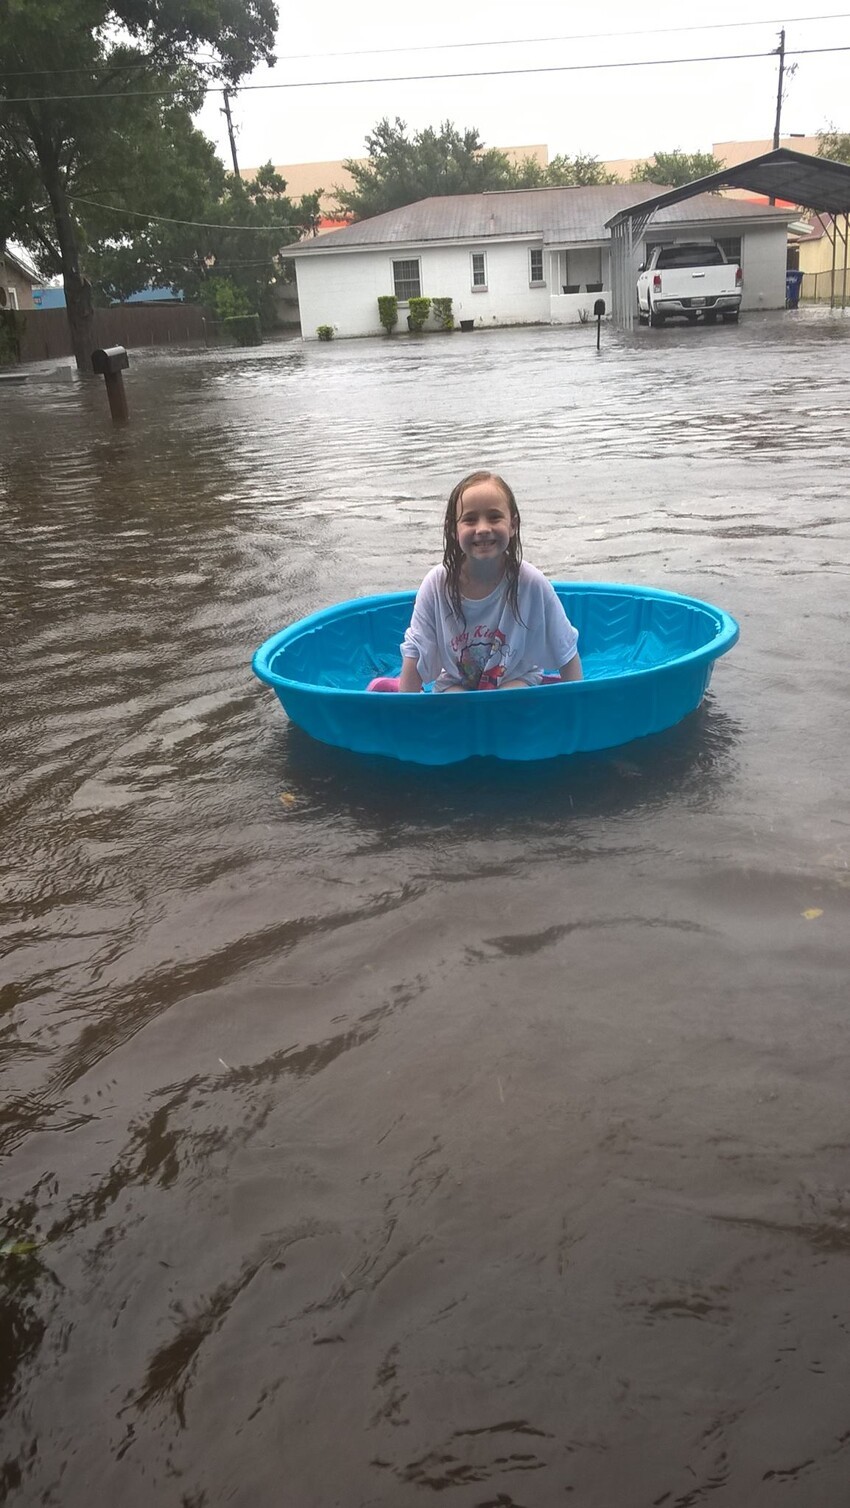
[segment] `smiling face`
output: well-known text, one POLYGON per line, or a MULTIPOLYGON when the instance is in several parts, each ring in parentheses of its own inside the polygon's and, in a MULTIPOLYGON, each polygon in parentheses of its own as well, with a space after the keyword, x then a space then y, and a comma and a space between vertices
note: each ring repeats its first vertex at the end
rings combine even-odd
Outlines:
POLYGON ((513 516, 509 500, 496 479, 488 478, 471 484, 464 490, 456 504, 456 527, 458 544, 467 561, 472 564, 498 561, 505 553, 517 529, 517 522, 513 516))

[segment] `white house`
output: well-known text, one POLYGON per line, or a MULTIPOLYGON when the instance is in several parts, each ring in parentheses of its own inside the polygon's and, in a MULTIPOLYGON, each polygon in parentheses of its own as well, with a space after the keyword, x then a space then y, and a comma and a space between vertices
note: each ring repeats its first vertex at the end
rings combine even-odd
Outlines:
MULTIPOLYGON (((629 183, 594 187, 529 189, 430 198, 286 249, 295 258, 302 337, 314 340, 318 325, 331 325, 339 337, 381 334, 377 298, 394 293, 399 299, 399 328, 406 326, 406 302, 411 296, 452 297, 455 321, 474 320, 476 326, 574 323, 603 296, 610 311, 609 238, 606 222, 620 211, 661 193, 658 185, 629 183)), ((787 229, 796 212, 704 193, 656 213, 645 230, 645 246, 714 238, 744 269, 743 309, 784 308, 787 229)))

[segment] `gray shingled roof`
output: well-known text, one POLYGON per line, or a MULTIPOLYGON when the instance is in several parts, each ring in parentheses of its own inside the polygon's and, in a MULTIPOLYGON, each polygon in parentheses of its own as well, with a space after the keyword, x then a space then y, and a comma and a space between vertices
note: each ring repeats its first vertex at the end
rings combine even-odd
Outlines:
MULTIPOLYGON (((518 190, 428 198, 286 249, 289 256, 325 254, 338 250, 453 240, 483 240, 516 236, 542 237, 546 244, 608 241, 606 222, 623 210, 659 195, 659 186, 648 182, 585 187, 518 190)), ((659 212, 653 219, 653 225, 683 223, 772 219, 785 222, 795 214, 760 204, 725 198, 715 194, 703 194, 659 212)))

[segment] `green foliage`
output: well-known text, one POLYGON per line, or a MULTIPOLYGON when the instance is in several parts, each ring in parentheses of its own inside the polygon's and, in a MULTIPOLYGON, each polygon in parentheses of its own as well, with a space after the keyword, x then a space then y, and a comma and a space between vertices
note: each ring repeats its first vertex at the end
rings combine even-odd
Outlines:
POLYGON ((441 298, 433 298, 431 302, 434 315, 440 329, 447 331, 453 330, 455 322, 452 310, 452 300, 449 296, 441 298))
POLYGON ((318 325, 316 332, 319 340, 326 342, 331 341, 334 336, 334 327, 326 324, 318 325))
POLYGON ((720 171, 724 164, 710 153, 697 153, 689 154, 677 149, 667 152, 656 152, 651 160, 640 164, 632 171, 631 182, 650 182, 663 186, 678 187, 720 171))
POLYGON ((558 153, 545 168, 533 158, 527 157, 510 168, 511 182, 505 186, 518 188, 591 186, 619 182, 617 175, 608 172, 596 156, 578 154, 574 157, 558 153))
POLYGON ((408 323, 410 330, 415 333, 420 333, 423 329, 429 315, 431 304, 431 298, 422 296, 423 297, 411 297, 408 301, 409 316, 408 323))
POLYGON ((223 283, 240 295, 238 305, 228 310, 228 314, 259 313, 264 329, 273 326, 278 316, 273 294, 277 283, 288 280, 282 249, 313 229, 319 212, 317 194, 306 196, 296 203, 286 196, 286 182, 267 162, 251 181, 228 175, 216 160, 201 189, 202 199, 193 216, 204 224, 188 227, 155 221, 134 228, 118 247, 105 243, 91 258, 92 274, 113 297, 123 298, 149 285, 179 286, 187 298, 215 307, 216 288, 223 283))
POLYGON ((255 313, 224 318, 221 322, 224 332, 230 336, 238 346, 259 346, 262 342, 259 316, 255 313))
MULTIPOLYGON (((221 191, 224 173, 211 144, 193 127, 192 116, 204 100, 204 83, 217 78, 235 82, 262 60, 271 62, 277 14, 274 0, 199 0, 188 5, 181 0, 4 0, 0 9, 0 230, 27 246, 45 275, 63 274, 78 363, 85 348, 76 341, 91 311, 90 284, 100 255, 121 248, 124 281, 144 287, 151 249, 144 238, 155 214, 185 221, 204 219, 202 211, 221 191)), ((183 226, 183 239, 193 239, 191 230, 183 226)))
POLYGON ((511 186, 509 161, 505 154, 493 149, 485 149, 476 129, 459 130, 448 120, 437 129, 428 127, 409 136, 405 122, 396 117, 394 124, 384 117, 366 138, 368 160, 365 164, 349 159, 343 164, 354 180, 353 189, 335 188, 340 213, 363 219, 392 210, 428 197, 479 192, 511 186))
POLYGON ((398 301, 395 295, 386 295, 378 298, 379 320, 389 335, 398 322, 398 301))
POLYGON ((850 164, 850 133, 840 131, 831 123, 826 130, 818 133, 818 156, 847 164, 850 164))
POLYGON ((204 303, 219 321, 239 318, 255 314, 243 290, 236 285, 229 277, 209 277, 204 284, 204 303))

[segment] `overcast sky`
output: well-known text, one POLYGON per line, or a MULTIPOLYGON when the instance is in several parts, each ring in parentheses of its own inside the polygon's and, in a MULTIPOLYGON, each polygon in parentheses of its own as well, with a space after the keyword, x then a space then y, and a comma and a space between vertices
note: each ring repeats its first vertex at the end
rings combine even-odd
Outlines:
MULTIPOLYGON (((695 63, 661 67, 248 91, 243 89, 233 102, 241 167, 363 155, 365 134, 381 116, 400 116, 415 129, 449 118, 459 126, 476 126, 487 145, 547 144, 551 154, 585 152, 604 158, 649 156, 656 149, 709 150, 713 142, 772 136, 776 99, 776 59, 695 63)), ((651 5, 609 0, 581 7, 548 0, 522 5, 495 0, 476 9, 448 0, 407 7, 387 0, 324 0, 313 5, 282 6, 277 68, 257 70, 249 84, 516 68, 768 51, 777 45, 779 28, 785 21, 787 49, 850 45, 850 16, 826 5, 793 0, 785 17, 768 0, 716 0, 704 7, 684 7, 679 0, 657 0, 651 5), (725 25, 702 29, 711 20, 725 25)), ((787 85, 782 131, 812 134, 832 121, 848 130, 849 51, 797 58, 797 71, 787 85)), ((229 163, 229 149, 219 96, 211 96, 198 121, 229 163)))

